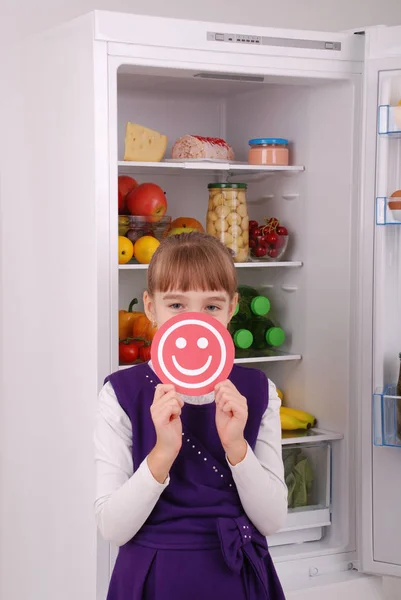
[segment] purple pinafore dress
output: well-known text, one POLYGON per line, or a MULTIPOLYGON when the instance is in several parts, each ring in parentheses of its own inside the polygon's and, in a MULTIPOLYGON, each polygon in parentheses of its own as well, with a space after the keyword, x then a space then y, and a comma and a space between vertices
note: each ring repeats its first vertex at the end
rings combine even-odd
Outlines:
MULTIPOLYGON (((286 600, 268 551, 266 540, 248 519, 241 504, 215 425, 215 402, 202 405, 185 404, 182 410, 183 441, 181 450, 170 472, 170 481, 144 525, 130 541, 120 548, 106 600, 286 600)), ((161 383, 148 364, 144 363, 129 369, 115 373, 108 378, 122 407, 131 420, 133 435, 133 460, 136 469, 155 446, 156 437, 150 411, 156 384, 161 383)), ((229 378, 248 402, 248 419, 244 436, 252 449, 255 445, 262 417, 268 405, 268 382, 263 372, 235 365, 229 378)))

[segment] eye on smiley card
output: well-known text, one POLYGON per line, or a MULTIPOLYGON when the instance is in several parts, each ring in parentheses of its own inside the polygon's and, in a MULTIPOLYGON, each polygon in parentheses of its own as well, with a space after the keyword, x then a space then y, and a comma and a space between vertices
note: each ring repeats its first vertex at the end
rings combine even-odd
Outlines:
POLYGON ((178 392, 190 396, 197 396, 212 392, 217 383, 226 379, 232 370, 234 359, 234 347, 232 339, 227 329, 216 319, 202 313, 183 313, 168 320, 157 332, 153 340, 151 348, 151 355, 152 365, 159 379, 164 383, 172 383, 178 392))

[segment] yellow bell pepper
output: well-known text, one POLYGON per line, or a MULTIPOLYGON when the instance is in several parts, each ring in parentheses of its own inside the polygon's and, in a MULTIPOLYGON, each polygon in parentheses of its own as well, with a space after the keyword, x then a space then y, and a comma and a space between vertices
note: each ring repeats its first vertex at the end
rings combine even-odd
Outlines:
POLYGON ((124 340, 132 337, 133 324, 135 320, 139 317, 145 313, 138 311, 133 311, 132 309, 134 305, 138 303, 137 297, 135 298, 129 303, 128 311, 124 310, 119 310, 119 341, 124 340))

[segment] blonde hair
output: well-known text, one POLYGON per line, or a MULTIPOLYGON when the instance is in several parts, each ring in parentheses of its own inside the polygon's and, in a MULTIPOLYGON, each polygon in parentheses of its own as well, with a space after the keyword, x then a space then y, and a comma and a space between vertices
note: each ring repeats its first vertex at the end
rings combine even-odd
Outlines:
POLYGON ((188 291, 192 290, 213 291, 226 291, 231 300, 236 292, 238 285, 236 271, 230 251, 216 238, 205 233, 195 231, 193 232, 170 236, 163 240, 153 256, 149 266, 147 278, 148 292, 151 296, 157 291, 163 292, 175 290, 188 291))

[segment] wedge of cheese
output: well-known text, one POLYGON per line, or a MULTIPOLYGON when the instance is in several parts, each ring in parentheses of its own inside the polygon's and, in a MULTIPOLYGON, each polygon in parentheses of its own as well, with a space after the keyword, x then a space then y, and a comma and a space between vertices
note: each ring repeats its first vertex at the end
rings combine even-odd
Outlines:
POLYGON ((163 159, 167 148, 168 137, 141 125, 128 122, 126 126, 124 161, 159 162, 163 159))

